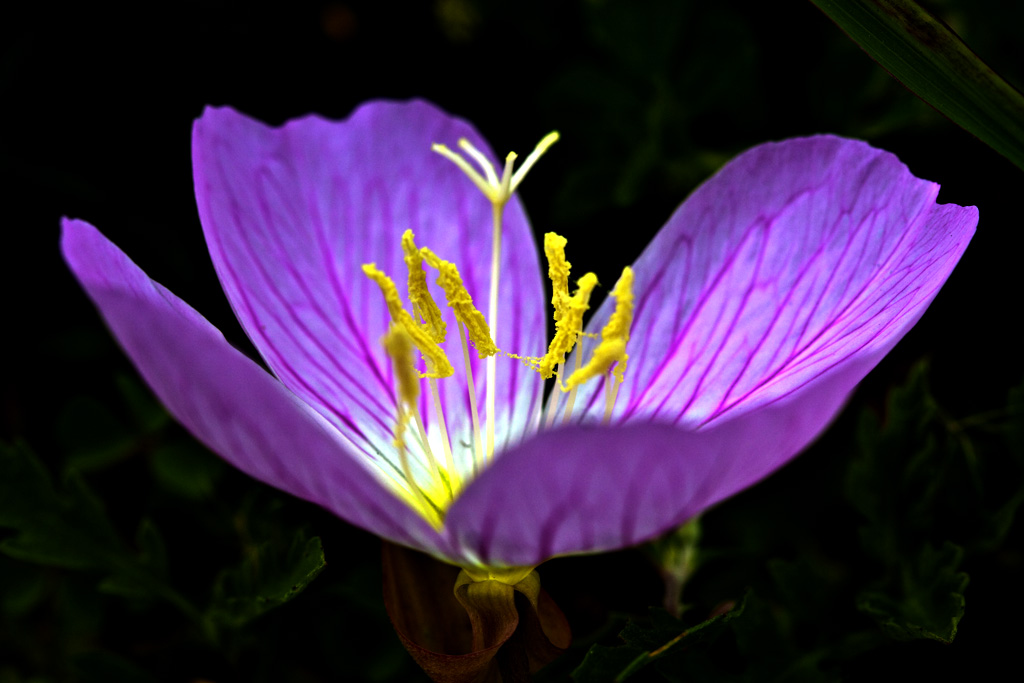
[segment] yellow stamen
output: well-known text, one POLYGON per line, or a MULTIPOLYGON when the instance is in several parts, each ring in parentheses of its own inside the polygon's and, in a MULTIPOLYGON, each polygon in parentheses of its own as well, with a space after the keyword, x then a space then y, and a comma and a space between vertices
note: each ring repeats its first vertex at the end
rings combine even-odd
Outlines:
POLYGON ((543 378, 550 378, 553 374, 555 366, 563 362, 566 356, 573 348, 582 329, 582 319, 584 314, 589 307, 589 298, 594 288, 598 283, 596 276, 592 273, 587 273, 577 281, 578 290, 569 300, 562 316, 556 323, 556 330, 546 355, 540 359, 537 368, 543 378))
MULTIPOLYGON (((393 361, 395 381, 398 401, 400 410, 404 406, 416 406, 419 393, 419 383, 412 356, 413 343, 408 333, 400 326, 392 324, 383 341, 386 352, 393 361)), ((396 439, 400 439, 401 435, 396 433, 396 439)))
POLYGON ((413 315, 424 321, 425 326, 436 343, 440 343, 445 340, 446 328, 439 309, 432 297, 427 286, 426 274, 422 266, 423 256, 415 244, 412 230, 406 230, 402 237, 402 246, 404 253, 404 259, 408 269, 408 295, 413 308, 413 315))
POLYGON ((559 321, 567 309, 570 297, 568 291, 568 281, 571 265, 566 259, 564 251, 567 242, 565 238, 552 232, 544 234, 544 250, 549 266, 548 274, 552 284, 553 293, 551 302, 554 308, 554 321, 559 321))
MULTIPOLYGON (((412 339, 404 327, 393 324, 383 341, 387 353, 392 358, 397 392, 397 403, 399 414, 395 430, 395 445, 399 447, 400 453, 404 458, 405 451, 404 432, 407 427, 410 416, 414 418, 422 446, 432 470, 437 470, 436 463, 418 408, 419 386, 419 374, 415 369, 412 353, 414 346, 412 339)), ((407 468, 407 463, 403 463, 403 469, 407 468)))
POLYGON ((480 358, 485 358, 497 353, 498 349, 491 338, 487 322, 482 313, 475 307, 471 296, 465 287, 457 268, 453 263, 441 259, 428 248, 424 247, 421 251, 423 259, 440 273, 436 283, 444 290, 446 299, 459 323, 465 326, 480 358))
POLYGON ((620 372, 624 371, 628 356, 625 352, 626 346, 625 339, 612 339, 610 340, 602 340, 594 350, 590 360, 585 367, 576 369, 568 378, 565 383, 566 389, 573 389, 595 377, 608 373, 613 363, 617 365, 612 371, 617 382, 621 382, 620 372))
POLYGON ((439 272, 438 283, 445 293, 446 299, 459 324, 460 338, 463 348, 474 438, 474 462, 478 465, 483 465, 486 457, 480 435, 479 421, 476 403, 476 392, 466 338, 466 330, 481 359, 497 354, 498 349, 491 338, 489 329, 485 318, 473 304, 472 297, 466 289, 456 266, 452 263, 441 259, 428 248, 424 247, 421 251, 423 259, 439 272))
POLYGON ((429 333, 413 319, 411 315, 404 309, 393 281, 372 263, 362 265, 363 272, 380 287, 393 321, 407 332, 413 343, 426 360, 427 372, 420 375, 423 377, 441 378, 450 376, 455 373, 444 352, 431 337, 429 333))
MULTIPOLYGON (((568 281, 571 265, 566 259, 564 251, 568 240, 552 231, 544 235, 544 251, 549 265, 548 274, 552 284, 552 298, 551 302, 554 309, 554 319, 556 323, 566 314, 570 299, 568 288, 568 281)), ((548 410, 544 427, 550 427, 554 421, 556 413, 553 406, 548 410)), ((561 368, 561 363, 556 363, 552 374, 559 375, 561 368)))
POLYGON ((591 358, 587 365, 575 371, 566 381, 566 387, 572 388, 584 383, 590 379, 606 373, 611 369, 617 384, 623 381, 628 359, 626 350, 633 314, 633 294, 632 290, 633 274, 631 268, 626 267, 611 294, 616 300, 615 308, 601 332, 601 341, 595 349, 591 358))
MULTIPOLYGON (((440 528, 442 523, 437 507, 426 495, 412 473, 404 436, 411 415, 416 413, 416 403, 419 391, 417 378, 413 363, 413 342, 407 331, 401 326, 392 325, 383 340, 386 352, 392 358, 396 382, 396 405, 397 413, 394 444, 398 451, 401 469, 408 485, 408 492, 416 503, 420 511, 435 527, 440 528)), ((436 464, 431 457, 431 473, 437 473, 436 464)))

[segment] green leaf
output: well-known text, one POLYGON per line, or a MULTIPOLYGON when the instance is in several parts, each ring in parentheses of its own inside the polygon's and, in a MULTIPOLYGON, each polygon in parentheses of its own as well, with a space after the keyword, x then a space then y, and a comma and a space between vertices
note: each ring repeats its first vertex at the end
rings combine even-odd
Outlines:
POLYGON ((1003 544, 1024 498, 1024 386, 1011 390, 1008 406, 959 419, 946 415, 929 391, 926 363, 917 364, 904 385, 892 390, 887 402, 884 422, 872 411, 863 411, 857 437, 859 456, 849 462, 846 484, 846 496, 867 521, 860 531, 864 547, 873 558, 891 566, 912 563, 926 540, 936 545, 949 538, 970 553, 991 552, 1003 544))
POLYGON ((159 446, 154 452, 150 460, 151 471, 154 477, 164 489, 183 497, 197 500, 210 498, 213 494, 217 480, 222 476, 226 469, 224 462, 212 454, 192 439, 180 439, 170 443, 159 446))
POLYGON ((71 664, 71 668, 75 675, 75 680, 81 683, 156 683, 157 679, 148 672, 138 667, 122 657, 109 652, 94 651, 80 654, 74 657, 71 664))
POLYGON ((803 556, 792 562, 777 557, 768 561, 767 568, 773 580, 779 599, 787 608, 793 618, 808 623, 820 623, 829 617, 828 611, 836 609, 829 591, 834 590, 837 579, 829 574, 830 567, 812 562, 810 558, 803 556))
POLYGON ((1009 445, 1019 464, 1024 465, 1024 382, 1010 390, 1007 405, 1007 412, 1010 419, 1007 425, 1006 436, 1009 445))
POLYGON ((285 554, 269 542, 253 547, 237 568, 223 572, 218 579, 214 592, 214 599, 207 613, 207 619, 215 623, 237 628, 275 607, 284 604, 299 594, 325 568, 326 564, 320 539, 316 537, 306 540, 300 533, 285 554))
POLYGON ((935 529, 936 517, 951 486, 971 486, 971 472, 964 473, 965 459, 959 444, 953 437, 929 389, 927 381, 928 363, 921 362, 913 367, 905 384, 893 389, 887 399, 884 424, 874 412, 867 410, 861 415, 857 437, 859 456, 850 462, 847 473, 846 496, 867 521, 860 531, 865 550, 874 558, 890 566, 898 565, 908 548, 912 554, 935 529))
POLYGON ((811 0, 869 55, 898 80, 934 108, 1024 169, 1024 97, 983 62, 946 26, 911 0, 811 0))
POLYGON ((0 558, 0 608, 0 613, 5 617, 13 619, 27 615, 43 601, 47 594, 49 577, 46 572, 41 572, 38 567, 6 558, 0 558))
POLYGON ((928 544, 924 547, 916 563, 902 571, 898 581, 890 581, 876 589, 864 591, 858 597, 857 605, 859 610, 873 617, 890 637, 900 640, 929 639, 950 643, 954 640, 959 622, 963 615, 965 602, 963 593, 968 583, 968 575, 958 571, 963 555, 962 549, 951 543, 947 543, 938 551, 928 544))
POLYGON ((80 475, 72 470, 67 477, 65 490, 57 491, 41 462, 23 445, 8 446, 0 443, 0 526, 13 528, 16 533, 0 542, 0 551, 19 560, 74 570, 95 570, 109 575, 100 585, 104 590, 136 598, 162 598, 173 604, 191 619, 201 617, 197 609, 164 581, 166 559, 162 541, 151 522, 145 521, 140 525, 138 540, 141 554, 137 555, 121 542, 100 501, 93 495, 80 475))
POLYGON ((18 533, 0 543, 0 551, 17 559, 71 569, 95 569, 108 565, 112 555, 121 551, 120 542, 101 505, 78 474, 73 472, 69 475, 65 492, 58 494, 53 487, 48 474, 39 461, 22 445, 8 446, 0 444, 0 526, 12 527, 18 533))
POLYGON ((626 680, 653 663, 672 658, 685 652, 688 656, 694 649, 710 647, 729 626, 732 621, 742 616, 750 594, 748 592, 732 609, 689 628, 660 609, 651 609, 649 624, 630 620, 619 636, 626 644, 617 646, 594 645, 590 648, 581 664, 572 674, 573 680, 582 683, 626 680))
POLYGON ((56 436, 63 449, 67 454, 65 460, 67 468, 85 472, 104 468, 126 458, 131 454, 136 438, 108 407, 94 398, 82 396, 70 400, 60 412, 56 427, 56 436))
POLYGON ((153 580, 167 581, 167 562, 165 545, 159 532, 152 520, 142 519, 136 536, 136 543, 139 549, 138 561, 128 565, 128 571, 120 568, 102 581, 99 587, 102 591, 128 598, 139 599, 155 598, 153 580))
POLYGON ((994 511, 985 517, 986 527, 983 531, 980 545, 983 550, 993 550, 1000 547, 1010 530, 1016 517, 1017 512, 1024 502, 1024 382, 1010 390, 1005 414, 1007 419, 1001 430, 1013 472, 1001 472, 1001 483, 1016 482, 1016 487, 994 511))
POLYGON ((861 456, 849 464, 846 494, 867 520, 860 530, 864 549, 882 566, 881 578, 857 596, 857 608, 875 619, 889 637, 901 640, 928 639, 951 643, 964 610, 964 592, 969 578, 958 571, 964 549, 946 540, 938 551, 930 539, 938 532, 947 537, 958 533, 973 539, 989 517, 983 513, 985 480, 973 454, 973 446, 956 422, 946 419, 928 388, 926 362, 915 365, 905 385, 893 389, 888 399, 884 424, 867 410, 862 417, 858 439, 861 456))
POLYGON ((118 390, 133 418, 136 426, 141 433, 146 434, 155 433, 169 424, 171 419, 165 408, 156 400, 152 391, 145 387, 133 376, 118 374, 115 379, 118 390))
POLYGON ((92 396, 73 397, 60 411, 56 427, 56 438, 66 453, 65 468, 84 472, 101 469, 127 458, 147 446, 149 439, 170 423, 170 417, 149 391, 140 385, 138 381, 120 374, 115 380, 121 399, 115 410, 92 396))

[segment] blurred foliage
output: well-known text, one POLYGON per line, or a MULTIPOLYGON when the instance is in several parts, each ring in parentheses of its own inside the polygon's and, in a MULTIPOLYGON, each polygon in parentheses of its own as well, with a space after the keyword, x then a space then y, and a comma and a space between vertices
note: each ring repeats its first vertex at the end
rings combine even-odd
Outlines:
POLYGON ((926 386, 927 364, 919 363, 905 384, 891 391, 883 421, 870 408, 861 414, 855 455, 847 462, 845 478, 847 504, 860 514, 831 529, 836 537, 861 538, 860 547, 827 557, 817 548, 803 548, 795 559, 758 559, 755 547, 733 549, 729 562, 761 567, 745 574, 745 580, 759 586, 713 608, 711 619, 694 622, 692 610, 677 620, 658 608, 646 618, 630 620, 619 635, 624 644, 594 644, 573 673, 574 681, 640 680, 703 681, 844 680, 858 660, 894 641, 931 640, 952 644, 965 609, 966 574, 959 571, 967 556, 984 557, 1001 545, 1024 494, 1024 462, 1018 441, 1022 420, 1021 387, 1013 389, 1007 409, 980 420, 952 421, 940 408, 926 386), (822 627, 825 619, 844 624, 842 629, 822 627), (992 432, 979 440, 968 426, 992 432), (876 627, 858 617, 858 612, 876 621, 876 627), (942 524, 956 517, 957 524, 942 524))
MULTIPOLYGON (((6 136, 0 149, 0 178, 14 207, 4 277, 6 368, 0 407, 0 654, 0 683, 119 681, 422 681, 392 630, 382 606, 378 541, 304 502, 277 493, 227 467, 174 424, 137 377, 56 255, 56 220, 62 213, 91 219, 149 273, 192 304, 255 358, 222 295, 205 251, 192 194, 188 129, 204 104, 229 104, 273 124, 312 110, 337 119, 368 97, 426 97, 475 122, 497 150, 523 149, 553 127, 564 137, 521 191, 537 232, 555 229, 569 236, 571 257, 609 281, 636 254, 688 192, 738 151, 768 139, 821 132, 864 138, 898 153, 918 175, 941 182, 944 201, 980 205, 983 224, 961 264, 924 319, 866 381, 850 408, 810 451, 772 478, 703 515, 699 533, 667 538, 645 550, 551 560, 539 569, 546 588, 570 619, 577 641, 538 680, 583 680, 878 680, 881 670, 908 678, 994 677, 1024 634, 1004 619, 1023 605, 1020 506, 1024 498, 1024 385, 1001 397, 1024 371, 1011 302, 1019 299, 1019 232, 999 227, 1019 220, 1016 171, 899 85, 810 3, 702 3, 691 0, 498 0, 228 2, 143 4, 23 3, 13 10, 18 35, 0 48, 6 136), (680 618, 648 607, 665 604, 659 569, 686 583, 680 618), (934 375, 919 367, 882 403, 916 357, 932 356, 934 375)), ((1019 44, 1024 5, 988 0, 943 0, 927 6, 1010 83, 1022 83, 1019 44)))
MULTIPOLYGON (((844 488, 847 516, 832 515, 829 530, 838 546, 799 544, 789 557, 779 557, 775 543, 749 542, 761 534, 711 527, 700 566, 688 561, 682 580, 693 579, 689 603, 680 619, 653 607, 645 617, 606 613, 604 625, 582 636, 566 656, 541 673, 538 680, 623 680, 708 681, 839 680, 873 652, 904 640, 953 641, 965 609, 966 566, 1001 549, 1024 495, 1024 384, 1012 390, 1006 408, 959 421, 946 414, 928 389, 926 363, 915 365, 906 383, 892 391, 881 416, 870 407, 832 432, 835 440, 855 435, 844 458, 818 481, 826 493, 844 488)), ((149 516, 136 519, 134 543, 123 541, 125 524, 116 524, 80 471, 68 466, 60 487, 26 446, 16 443, 0 453, 0 526, 12 530, 0 543, 2 628, 0 680, 171 681, 179 672, 218 671, 229 680, 325 680, 359 671, 360 680, 408 680, 417 676, 394 636, 367 649, 355 635, 367 624, 386 633, 376 558, 352 557, 319 581, 326 564, 321 538, 307 538, 301 522, 294 527, 289 508, 308 519, 309 505, 268 495, 240 475, 229 525, 190 526, 173 543, 166 542, 149 516), (235 558, 208 549, 227 543, 236 546, 235 558), (317 597, 299 595, 311 587, 317 597)), ((159 519, 207 498, 181 489, 180 478, 166 479, 152 466, 134 484, 167 501, 151 510, 159 519)), ((762 524, 784 529, 788 515, 739 498, 735 504, 707 515, 745 520, 760 514, 762 524)), ((142 428, 165 420, 143 420, 113 440, 137 454, 143 441, 175 440, 142 428)), ((695 526, 674 542, 675 532, 646 550, 655 557, 677 558, 681 541, 692 559, 695 526)), ((114 458, 102 467, 89 460, 93 478, 125 464, 114 458)), ((144 457, 154 461, 165 450, 152 444, 144 457)), ((628 561, 643 564, 643 555, 632 552, 628 561)), ((565 594, 556 574, 551 590, 565 594)), ((343 558, 352 548, 335 547, 343 558)))
POLYGON ((877 62, 926 102, 1024 169, 1024 96, 996 74, 948 27, 912 0, 814 0, 815 4, 827 14, 877 62))

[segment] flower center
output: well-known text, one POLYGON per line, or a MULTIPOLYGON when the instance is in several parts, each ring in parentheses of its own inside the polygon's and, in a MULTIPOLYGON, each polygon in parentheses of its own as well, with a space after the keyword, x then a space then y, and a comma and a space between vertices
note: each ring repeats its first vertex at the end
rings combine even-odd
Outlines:
MULTIPOLYGON (((557 131, 546 135, 518 169, 512 172, 517 154, 509 153, 500 179, 487 157, 464 138, 457 145, 481 168, 479 173, 465 157, 437 143, 431 149, 455 163, 492 203, 493 239, 488 314, 486 318, 476 307, 456 267, 426 247, 417 247, 412 230, 405 230, 401 242, 408 273, 407 288, 412 314, 405 309, 395 283, 372 263, 363 265, 363 272, 381 288, 392 322, 382 342, 394 366, 396 415, 393 442, 398 452, 402 480, 393 482, 400 495, 438 530, 443 524, 445 511, 466 484, 454 461, 437 381, 453 376, 455 370, 441 346, 448 332, 440 310, 430 292, 424 265, 438 272, 437 285, 441 287, 457 322, 462 351, 473 436, 473 470, 479 472, 495 454, 495 426, 496 366, 498 355, 524 362, 546 379, 555 378, 560 391, 569 393, 563 414, 563 423, 571 418, 578 386, 594 378, 605 377, 605 421, 609 420, 628 359, 626 349, 633 312, 632 269, 626 267, 611 293, 617 303, 586 366, 582 364, 582 348, 576 353, 574 370, 564 379, 566 358, 583 335, 583 319, 598 278, 591 272, 578 279, 576 293, 569 295, 569 264, 564 255, 566 239, 554 233, 546 233, 543 243, 553 290, 555 333, 544 357, 521 356, 498 349, 493 340, 498 322, 498 286, 500 275, 502 216, 504 207, 523 178, 544 152, 558 139, 557 131), (429 389, 443 459, 434 454, 418 405, 422 379, 429 389), (482 433, 469 346, 486 362, 485 420, 482 433), (415 427, 414 439, 424 460, 417 469, 425 477, 414 472, 406 435, 415 427), (421 356, 423 371, 417 368, 416 352, 421 356)), ((555 395, 551 392, 545 426, 551 426, 557 414, 555 395)))

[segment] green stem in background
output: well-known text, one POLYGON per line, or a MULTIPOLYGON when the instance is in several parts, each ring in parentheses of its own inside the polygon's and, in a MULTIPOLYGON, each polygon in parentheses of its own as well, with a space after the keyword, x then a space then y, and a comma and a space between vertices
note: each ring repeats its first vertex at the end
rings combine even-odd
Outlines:
POLYGON ((663 607, 671 616, 678 618, 684 610, 682 599, 683 588, 696 569, 699 563, 699 548, 701 533, 701 516, 696 516, 680 526, 649 543, 645 548, 646 553, 652 560, 660 573, 665 584, 663 607))
POLYGON ((811 0, 873 59, 910 90, 945 116, 1024 169, 1024 96, 987 66, 954 32, 912 0, 811 0))

